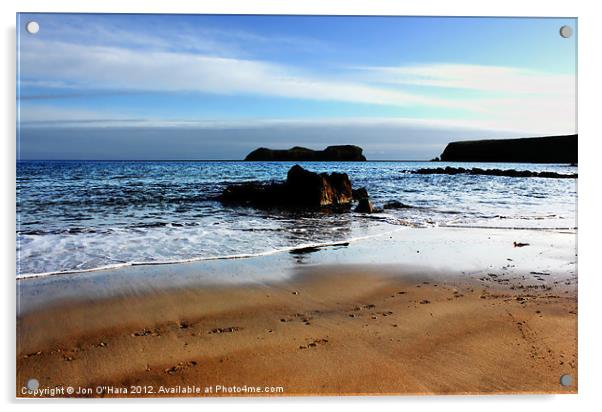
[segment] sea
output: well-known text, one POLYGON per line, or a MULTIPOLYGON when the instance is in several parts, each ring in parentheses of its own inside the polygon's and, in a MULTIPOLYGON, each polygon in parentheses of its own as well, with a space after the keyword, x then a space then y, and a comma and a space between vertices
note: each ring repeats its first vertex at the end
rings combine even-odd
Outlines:
POLYGON ((503 228, 511 230, 577 230, 577 179, 460 175, 432 175, 412 174, 411 170, 446 166, 472 168, 547 171, 566 174, 577 173, 577 166, 553 164, 410 162, 302 162, 302 167, 315 172, 343 172, 349 175, 354 188, 366 187, 374 206, 382 210, 372 214, 350 212, 265 210, 221 204, 216 198, 227 185, 247 181, 282 181, 294 162, 178 161, 18 161, 16 167, 17 205, 17 278, 92 271, 131 265, 166 264, 214 259, 234 259, 351 242, 357 242, 405 227, 460 227, 484 230, 503 228), (409 207, 382 209, 390 201, 400 202, 409 207))

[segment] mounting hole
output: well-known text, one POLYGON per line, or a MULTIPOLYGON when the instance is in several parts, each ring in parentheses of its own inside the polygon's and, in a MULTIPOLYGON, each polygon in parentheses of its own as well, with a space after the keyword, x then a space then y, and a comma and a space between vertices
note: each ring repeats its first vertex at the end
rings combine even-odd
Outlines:
POLYGON ((573 379, 571 375, 565 374, 560 377, 560 384, 565 387, 571 386, 573 382, 573 379))
POLYGON ((35 21, 31 21, 26 24, 26 28, 27 32, 31 34, 35 34, 38 33, 40 28, 39 24, 35 21))
POLYGON ((27 389, 31 391, 34 391, 38 389, 40 385, 38 380, 34 378, 32 378, 27 381, 27 389))
POLYGON ((571 26, 565 25, 560 28, 559 32, 562 38, 568 38, 572 36, 573 32, 573 30, 571 26))

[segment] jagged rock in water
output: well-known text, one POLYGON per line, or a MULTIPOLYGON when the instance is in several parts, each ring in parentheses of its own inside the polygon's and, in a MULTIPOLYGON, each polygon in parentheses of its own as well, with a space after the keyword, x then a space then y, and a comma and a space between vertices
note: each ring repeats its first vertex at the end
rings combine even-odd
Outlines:
POLYGON ((349 206, 352 200, 352 186, 347 174, 334 172, 330 174, 324 173, 319 174, 307 170, 296 164, 288 171, 286 182, 273 182, 267 183, 251 182, 227 186, 219 198, 223 203, 244 203, 262 207, 311 208, 349 206))
POLYGON ((395 200, 390 200, 392 201, 388 201, 383 205, 383 209, 397 209, 412 208, 412 206, 403 203, 395 200))
POLYGON ((534 171, 509 169, 505 170, 497 169, 484 169, 478 168, 466 169, 461 167, 457 168, 452 167, 448 167, 442 168, 426 168, 409 171, 414 174, 436 174, 457 175, 459 174, 474 175, 503 176, 510 177, 529 177, 552 178, 578 178, 578 174, 568 174, 553 172, 538 172, 534 171))
POLYGON ((304 206, 325 206, 349 204, 352 199, 352 186, 347 174, 334 172, 330 174, 325 173, 319 174, 303 169, 300 165, 295 165, 289 170, 285 184, 288 190, 287 199, 283 199, 288 203, 304 206))
POLYGON ((356 208, 355 207, 355 212, 362 213, 371 213, 375 211, 375 210, 372 204, 369 199, 370 198, 364 198, 360 199, 356 208))
POLYGON ((360 187, 362 188, 354 189, 352 191, 352 196, 354 200, 358 200, 369 197, 367 190, 365 187, 360 187))

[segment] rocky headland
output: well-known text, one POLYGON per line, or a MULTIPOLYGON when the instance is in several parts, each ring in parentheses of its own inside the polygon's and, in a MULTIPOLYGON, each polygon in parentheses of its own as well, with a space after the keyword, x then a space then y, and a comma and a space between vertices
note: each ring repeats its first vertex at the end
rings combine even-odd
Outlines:
POLYGON ((277 150, 266 148, 259 148, 251 152, 245 157, 245 161, 366 161, 366 157, 362 154, 363 149, 357 146, 351 145, 341 145, 337 146, 329 146, 323 150, 314 150, 298 146, 285 150, 277 150))
POLYGON ((511 162, 534 163, 577 163, 578 153, 578 134, 569 135, 511 139, 500 139, 465 141, 458 141, 449 143, 440 157, 440 161, 487 162, 511 162))

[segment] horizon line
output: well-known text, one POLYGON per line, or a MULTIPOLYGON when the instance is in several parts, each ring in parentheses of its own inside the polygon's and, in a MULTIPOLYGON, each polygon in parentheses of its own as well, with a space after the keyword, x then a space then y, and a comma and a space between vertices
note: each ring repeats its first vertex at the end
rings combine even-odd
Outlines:
POLYGON ((297 162, 328 163, 336 162, 341 163, 354 163, 377 162, 431 162, 435 160, 420 159, 416 160, 408 159, 379 159, 360 161, 347 161, 343 160, 323 161, 315 161, 299 160, 295 161, 281 160, 259 161, 239 159, 17 159, 16 162, 29 161, 54 161, 58 162, 63 161, 76 161, 99 162, 103 161, 122 162, 242 162, 251 163, 274 162, 276 163, 297 162))

